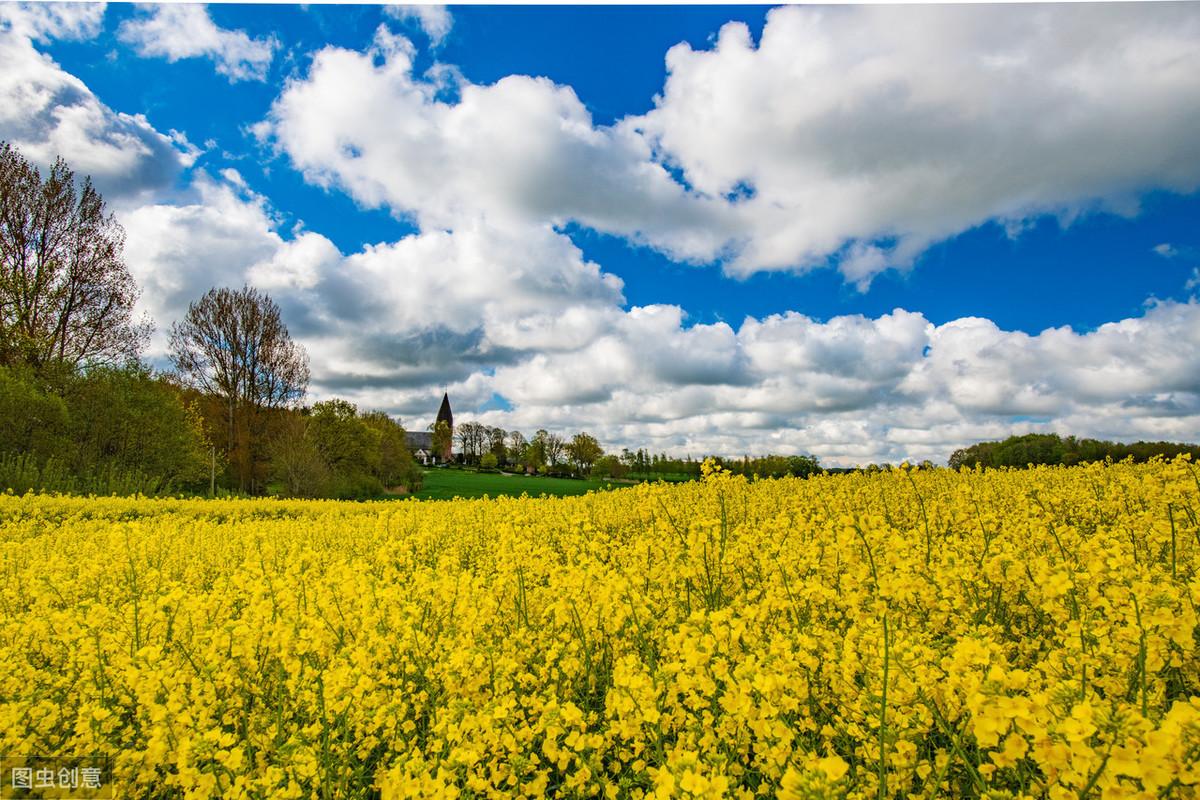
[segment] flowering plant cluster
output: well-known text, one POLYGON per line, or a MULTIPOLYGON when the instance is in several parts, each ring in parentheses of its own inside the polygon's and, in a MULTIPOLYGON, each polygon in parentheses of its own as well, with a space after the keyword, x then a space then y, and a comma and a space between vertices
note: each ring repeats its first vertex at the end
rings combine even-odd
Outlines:
POLYGON ((209 798, 498 797, 962 797, 1143 798, 1200 796, 1200 477, 1200 468, 1180 460, 988 472, 929 470, 755 481, 707 467, 698 483, 647 485, 571 498, 355 504, 329 501, 116 499, 0 495, 0 753, 111 758, 116 796, 209 798))

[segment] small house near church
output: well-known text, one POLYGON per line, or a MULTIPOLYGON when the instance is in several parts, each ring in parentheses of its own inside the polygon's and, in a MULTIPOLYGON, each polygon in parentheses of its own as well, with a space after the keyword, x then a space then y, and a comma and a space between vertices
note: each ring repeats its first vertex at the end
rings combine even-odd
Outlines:
POLYGON ((445 392, 434 422, 424 431, 406 431, 407 444, 415 459, 423 465, 448 462, 452 460, 453 426, 453 416, 448 396, 445 392), (434 429, 440 422, 445 422, 449 433, 439 453, 434 444, 434 429))

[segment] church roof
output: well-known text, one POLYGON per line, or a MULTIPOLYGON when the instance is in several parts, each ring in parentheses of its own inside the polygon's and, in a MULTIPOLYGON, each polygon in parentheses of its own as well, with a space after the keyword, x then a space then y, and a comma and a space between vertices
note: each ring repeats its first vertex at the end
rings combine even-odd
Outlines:
POLYGON ((453 429, 453 417, 448 396, 445 392, 436 418, 436 422, 445 421, 453 429))
POLYGON ((406 431, 406 441, 409 448, 413 450, 421 449, 432 450, 432 433, 425 431, 406 431))

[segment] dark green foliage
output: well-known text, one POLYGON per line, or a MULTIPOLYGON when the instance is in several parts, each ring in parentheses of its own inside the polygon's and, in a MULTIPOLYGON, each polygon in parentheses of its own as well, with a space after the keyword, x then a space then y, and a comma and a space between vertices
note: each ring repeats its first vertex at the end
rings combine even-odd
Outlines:
POLYGON ((611 478, 616 479, 623 478, 628 474, 629 468, 618 457, 611 455, 605 455, 596 460, 591 469, 591 475, 595 478, 611 478))
MULTIPOLYGON (((788 476, 804 477, 825 472, 816 456, 799 456, 767 455, 753 458, 748 456, 738 459, 711 456, 718 465, 734 474, 763 478, 776 478, 788 476)), ((634 452, 624 450, 620 458, 622 463, 629 467, 631 477, 642 479, 685 480, 699 477, 703 460, 670 458, 665 454, 648 454, 644 449, 634 452)))
POLYGON ((200 488, 206 483, 209 460, 207 443, 198 416, 173 385, 138 365, 122 367, 96 367, 79 373, 71 370, 0 368, 0 488, 17 491, 40 490, 103 494, 160 494, 200 488))
POLYGON ((1106 460, 1121 461, 1131 457, 1135 462, 1144 462, 1159 454, 1169 458, 1182 453, 1189 453, 1200 459, 1200 445, 1163 442, 1148 442, 1122 443, 1091 439, 1078 439, 1074 436, 1062 437, 1057 434, 1031 434, 1013 436, 998 442, 982 442, 954 452, 949 459, 949 466, 956 469, 962 467, 1024 467, 1028 465, 1071 465, 1106 460))
POLYGON ((114 464, 103 464, 84 472, 72 470, 64 463, 53 457, 41 463, 29 454, 0 453, 0 486, 19 494, 32 491, 93 495, 143 495, 147 496, 170 495, 184 491, 184 487, 169 479, 134 468, 123 469, 114 464))
POLYGON ((274 490, 285 495, 297 497, 331 497, 341 499, 370 499, 398 491, 411 492, 420 487, 421 475, 406 445, 404 429, 383 412, 372 412, 360 415, 353 404, 340 398, 315 404, 307 413, 289 412, 281 420, 268 446, 274 490))
POLYGON ((28 455, 39 464, 55 456, 65 453, 69 445, 69 417, 66 404, 61 397, 54 393, 28 369, 0 367, 0 453, 28 455))
POLYGON ((406 442, 405 430, 400 424, 383 412, 374 411, 363 414, 360 419, 372 433, 374 452, 372 467, 375 474, 385 487, 390 488, 398 487, 415 488, 420 486, 422 473, 412 457, 406 442))
POLYGON ((89 370, 67 385, 66 400, 71 412, 71 433, 75 455, 73 471, 78 474, 91 474, 103 468, 123 473, 135 471, 156 476, 175 485, 199 488, 208 481, 210 456, 198 413, 181 399, 180 392, 163 378, 154 378, 146 368, 132 366, 122 369, 107 367, 89 370))

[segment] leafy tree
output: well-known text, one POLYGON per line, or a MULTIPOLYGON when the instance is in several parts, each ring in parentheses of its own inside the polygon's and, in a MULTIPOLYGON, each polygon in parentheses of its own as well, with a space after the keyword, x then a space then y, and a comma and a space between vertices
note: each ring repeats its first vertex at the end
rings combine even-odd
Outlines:
POLYGON ((508 450, 506 443, 508 436, 508 432, 498 427, 490 427, 487 429, 489 441, 489 445, 488 452, 495 456, 498 464, 507 462, 508 457, 508 450))
POLYGON ((432 435, 431 440, 431 445, 435 457, 448 461, 451 453, 452 437, 452 431, 449 425, 443 420, 437 422, 431 426, 432 435))
POLYGON ((74 173, 60 157, 43 180, 39 170, 7 143, 0 143, 0 365, 26 364, 36 369, 57 361, 75 367, 97 364, 116 364, 135 360, 149 336, 149 321, 134 322, 132 310, 140 292, 123 259, 124 233, 87 177, 77 190, 74 173))
POLYGON ((329 492, 331 477, 330 470, 317 446, 309 434, 308 418, 298 413, 289 413, 281 420, 267 448, 270 461, 271 477, 280 484, 285 495, 293 497, 321 497, 329 492))
POLYGON ((603 454, 603 450, 596 438, 586 433, 577 433, 564 448, 566 456, 582 474, 588 472, 592 466, 603 454))
POLYGON ((1116 461, 1132 458, 1136 461, 1145 461, 1157 455, 1171 457, 1185 452, 1200 458, 1200 445, 1163 442, 1146 442, 1122 443, 1091 439, 1078 439, 1074 436, 1062 437, 1057 434, 1029 434, 1010 437, 1002 441, 983 442, 955 451, 948 459, 949 466, 956 469, 962 467, 1024 467, 1028 465, 1070 465, 1108 459, 1116 461))
POLYGON ((384 412, 376 411, 363 414, 361 418, 362 422, 375 433, 377 452, 374 462, 375 475, 385 487, 404 487, 410 491, 415 491, 421 485, 421 471, 417 466, 407 445, 404 428, 384 412))
POLYGON ((595 477, 619 479, 628 474, 629 468, 627 464, 621 459, 616 456, 610 455, 605 455, 598 458, 591 468, 591 475, 595 477))
POLYGON ((70 446, 70 425, 68 408, 63 399, 43 386, 29 368, 14 368, 0 367, 0 453, 30 455, 40 466, 53 456, 61 459, 70 446))
POLYGON ((485 469, 495 469, 498 467, 499 461, 495 453, 489 451, 482 456, 480 460, 480 466, 485 469))
POLYGON ((370 430, 357 416, 355 405, 340 398, 313 404, 308 420, 308 434, 332 472, 345 475, 367 474, 371 471, 374 441, 370 430))
POLYGON ((539 429, 529 442, 526 448, 524 461, 527 466, 539 471, 547 465, 547 448, 550 435, 545 429, 539 429))
POLYGON ((246 286, 239 290, 215 288, 190 305, 184 319, 171 327, 171 359, 182 381, 218 402, 209 404, 209 411, 219 416, 225 435, 226 455, 236 471, 237 482, 243 490, 256 491, 261 488, 259 457, 270 420, 274 415, 266 413, 291 406, 303 397, 309 378, 308 360, 303 348, 291 339, 278 307, 268 295, 246 286))
POLYGON ((95 367, 78 376, 68 387, 65 396, 70 413, 71 438, 74 446, 73 469, 81 475, 107 469, 139 472, 173 486, 199 486, 207 483, 211 456, 200 413, 194 405, 185 401, 178 388, 162 377, 155 377, 143 366, 132 365, 125 367, 95 367))
POLYGON ((547 434, 544 439, 544 445, 545 461, 548 466, 555 467, 562 463, 566 454, 564 440, 558 434, 547 434))
POLYGON ((526 449, 528 446, 528 442, 525 436, 519 431, 515 430, 508 433, 508 441, 507 452, 510 463, 523 463, 526 449))

